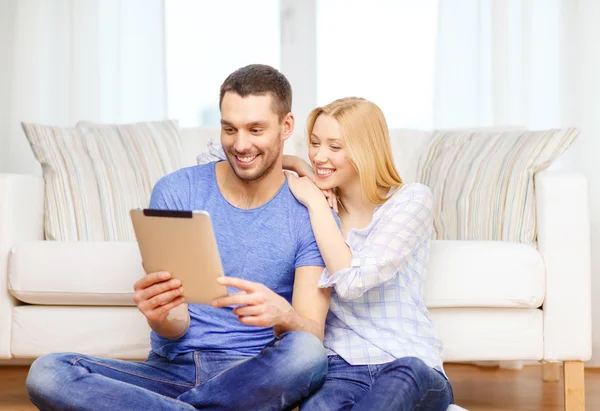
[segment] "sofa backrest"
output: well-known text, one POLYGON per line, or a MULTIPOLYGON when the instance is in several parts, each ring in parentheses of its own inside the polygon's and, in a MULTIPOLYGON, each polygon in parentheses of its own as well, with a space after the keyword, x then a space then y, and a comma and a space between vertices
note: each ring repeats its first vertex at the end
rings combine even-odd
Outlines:
POLYGON ((184 161, 184 166, 191 166, 197 164, 196 159, 198 154, 208 151, 207 147, 211 138, 218 140, 220 137, 220 127, 195 127, 193 128, 181 128, 180 132, 184 161))

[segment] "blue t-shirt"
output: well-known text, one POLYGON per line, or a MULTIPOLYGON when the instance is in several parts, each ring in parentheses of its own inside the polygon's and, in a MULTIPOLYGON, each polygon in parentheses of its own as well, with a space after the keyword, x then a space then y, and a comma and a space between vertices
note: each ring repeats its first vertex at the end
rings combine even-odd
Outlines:
MULTIPOLYGON (((166 176, 155 183, 150 202, 150 208, 182 211, 205 210, 210 214, 225 275, 245 279, 264 284, 291 302, 295 268, 303 266, 324 266, 311 226, 307 209, 295 199, 289 188, 286 180, 275 196, 263 206, 247 210, 234 207, 222 195, 217 184, 215 169, 216 162, 181 169, 166 176)), ((273 329, 241 324, 230 308, 215 308, 205 305, 189 304, 190 328, 184 336, 176 340, 165 339, 152 331, 151 336, 152 349, 159 355, 173 359, 177 354, 198 350, 207 350, 244 355, 255 355, 274 338, 273 329)), ((231 287, 230 294, 240 291, 231 287)))

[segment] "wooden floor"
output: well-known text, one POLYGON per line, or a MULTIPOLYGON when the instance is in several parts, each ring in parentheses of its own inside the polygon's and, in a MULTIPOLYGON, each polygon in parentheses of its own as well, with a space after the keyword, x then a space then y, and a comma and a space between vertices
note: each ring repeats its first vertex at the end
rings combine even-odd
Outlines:
MULTIPOLYGON (((562 382, 542 382, 541 367, 535 366, 530 366, 520 370, 512 370, 493 368, 482 368, 470 365, 448 364, 446 370, 454 389, 457 404, 471 411, 558 411, 563 409, 562 382)), ((6 366, 0 368, 0 410, 22 411, 36 410, 29 401, 24 383, 27 374, 28 366, 6 366)), ((600 369, 586 369, 586 410, 600 410, 600 369)))

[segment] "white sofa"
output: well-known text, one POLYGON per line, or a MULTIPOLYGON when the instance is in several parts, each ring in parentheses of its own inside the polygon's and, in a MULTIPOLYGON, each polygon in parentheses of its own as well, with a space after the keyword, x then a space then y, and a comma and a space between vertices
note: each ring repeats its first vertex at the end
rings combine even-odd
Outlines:
MULTIPOLYGON (((590 226, 587 180, 580 174, 546 171, 536 176, 537 223, 539 238, 539 248, 517 243, 484 241, 433 241, 425 293, 435 327, 444 342, 444 354, 446 362, 522 360, 535 360, 556 363, 566 361, 565 374, 567 399, 572 406, 582 398, 583 388, 578 382, 583 373, 583 362, 591 357, 590 226)), ((0 359, 29 359, 51 352, 74 351, 94 355, 128 359, 144 359, 149 349, 149 327, 132 302, 132 285, 143 274, 137 243, 52 242, 43 240, 43 180, 36 176, 0 174, 0 359)), ((394 155, 402 176, 409 182, 415 179, 418 156, 426 146, 430 133, 392 129, 394 155)), ((183 129, 182 136, 187 163, 195 165, 195 156, 205 148, 208 137, 219 135, 215 129, 183 129)), ((286 153, 300 152, 301 144, 288 143, 286 153)))

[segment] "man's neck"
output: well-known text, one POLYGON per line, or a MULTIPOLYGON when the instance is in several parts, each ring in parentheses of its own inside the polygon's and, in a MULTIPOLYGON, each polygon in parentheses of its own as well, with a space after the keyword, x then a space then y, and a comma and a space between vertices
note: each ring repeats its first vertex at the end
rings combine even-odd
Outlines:
POLYGON ((258 208, 270 201, 277 193, 285 182, 285 178, 280 161, 268 172, 258 180, 250 182, 243 181, 235 174, 227 160, 216 164, 215 169, 217 184, 221 193, 229 203, 238 208, 247 209, 258 208))

